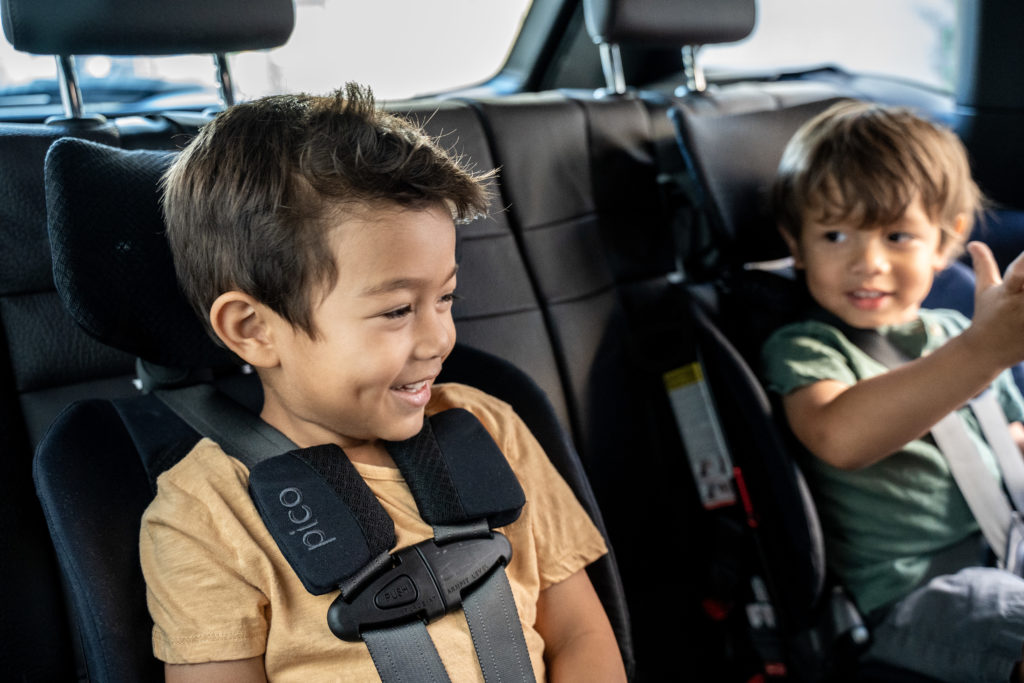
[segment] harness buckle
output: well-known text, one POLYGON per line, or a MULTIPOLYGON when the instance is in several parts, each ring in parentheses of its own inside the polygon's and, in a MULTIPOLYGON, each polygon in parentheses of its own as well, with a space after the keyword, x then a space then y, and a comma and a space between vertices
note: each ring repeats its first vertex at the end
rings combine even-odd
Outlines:
POLYGON ((495 531, 484 537, 468 538, 441 543, 431 538, 393 553, 382 571, 376 572, 354 585, 346 586, 328 610, 327 619, 331 631, 340 639, 347 641, 360 641, 360 632, 419 619, 428 624, 461 606, 463 593, 473 588, 499 565, 507 565, 512 555, 511 545, 505 536, 495 531))

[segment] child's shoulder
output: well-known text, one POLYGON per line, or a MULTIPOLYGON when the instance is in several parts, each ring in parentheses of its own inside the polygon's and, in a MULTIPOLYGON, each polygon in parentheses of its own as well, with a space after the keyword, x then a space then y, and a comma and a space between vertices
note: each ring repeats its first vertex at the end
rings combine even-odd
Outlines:
POLYGON ((247 468, 238 460, 230 456, 214 441, 204 436, 197 442, 186 456, 158 477, 158 486, 162 480, 174 481, 179 485, 187 485, 190 481, 199 485, 203 484, 240 481, 244 484, 247 478, 247 468))
POLYGON ((147 512, 147 516, 168 510, 184 507, 234 507, 247 496, 248 478, 248 469, 239 461, 225 453, 221 447, 209 438, 202 438, 183 459, 158 476, 156 495, 147 512))
POLYGON ((491 436, 515 469, 525 460, 529 460, 534 450, 532 446, 533 439, 527 426, 508 403, 475 387, 457 383, 436 384, 431 401, 427 408, 427 414, 432 415, 448 409, 459 408, 465 409, 476 417, 491 436))
POLYGON ((508 403, 475 387, 454 382, 434 385, 431 400, 427 408, 427 414, 432 415, 452 408, 462 408, 473 414, 489 430, 503 431, 515 417, 514 411, 508 403))
POLYGON ((763 355, 771 355, 794 345, 803 345, 808 343, 823 344, 834 347, 841 346, 848 342, 841 330, 825 321, 812 318, 809 318, 785 324, 774 330, 767 338, 763 346, 763 355))
POLYGON ((918 313, 930 336, 942 331, 947 336, 952 336, 961 332, 970 326, 970 319, 960 311, 952 309, 940 308, 929 309, 923 308, 918 313))

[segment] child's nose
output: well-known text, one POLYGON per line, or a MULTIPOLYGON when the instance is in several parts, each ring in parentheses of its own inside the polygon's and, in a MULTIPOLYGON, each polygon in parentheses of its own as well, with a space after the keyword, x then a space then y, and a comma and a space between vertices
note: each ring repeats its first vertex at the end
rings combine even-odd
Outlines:
POLYGON ((421 317, 417 339, 416 355, 420 358, 433 358, 447 354, 453 345, 454 327, 450 312, 431 312, 421 317))
POLYGON ((867 239, 864 243, 856 255, 854 264, 855 270, 868 274, 875 274, 888 272, 890 266, 887 251, 881 241, 876 239, 867 239))

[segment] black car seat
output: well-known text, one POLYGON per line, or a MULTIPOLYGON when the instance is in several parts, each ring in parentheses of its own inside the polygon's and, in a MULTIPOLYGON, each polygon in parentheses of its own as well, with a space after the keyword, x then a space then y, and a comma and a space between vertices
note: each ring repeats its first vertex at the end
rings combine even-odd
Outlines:
MULTIPOLYGON (((734 625, 740 653, 752 651, 760 674, 812 681, 851 677, 916 680, 902 671, 856 671, 856 656, 865 646, 867 633, 854 607, 827 573, 820 527, 810 493, 791 455, 795 446, 786 430, 778 428, 773 408, 754 371, 762 337, 750 324, 779 325, 796 292, 792 280, 776 273, 787 253, 765 209, 762 192, 773 176, 785 143, 800 124, 837 101, 863 94, 848 78, 795 78, 769 82, 744 81, 720 85, 705 83, 694 30, 701 29, 725 41, 743 38, 754 26, 754 0, 656 3, 625 0, 584 0, 588 27, 596 43, 670 45, 681 49, 683 76, 672 100, 671 117, 676 129, 684 176, 677 183, 690 229, 676 241, 680 266, 671 307, 680 320, 707 382, 708 398, 731 460, 735 503, 706 513, 706 523, 713 529, 706 555, 712 579, 706 585, 708 616, 734 625)), ((959 265, 937 283, 947 301, 966 306, 971 300, 970 276, 959 265)), ((663 95, 642 94, 653 101, 663 95)))
MULTIPOLYGON (((39 447, 35 468, 37 486, 67 581, 90 673, 100 680, 149 680, 157 677, 161 669, 150 653, 149 622, 137 556, 138 520, 151 495, 155 471, 186 452, 180 447, 198 439, 191 429, 167 415, 151 395, 121 400, 91 400, 74 404, 59 417, 39 447)), ((73 139, 56 143, 47 158, 47 186, 55 275, 64 303, 88 333, 146 361, 148 367, 186 368, 192 372, 216 370, 218 386, 254 410, 261 399, 251 375, 238 375, 225 353, 210 341, 176 287, 157 202, 157 180, 169 161, 168 154, 120 150, 73 139), (118 201, 109 199, 114 188, 121 188, 118 201), (83 166, 93 170, 88 176, 76 172, 83 166)), ((509 401, 526 419, 554 462, 600 527, 601 519, 578 461, 543 393, 523 374, 494 356, 464 347, 454 353, 445 370, 445 378, 478 385, 509 401)), ((613 559, 609 558, 597 570, 607 575, 594 582, 615 624, 626 659, 630 658, 628 628, 613 559)))
POLYGON ((182 52, 188 49, 217 50, 265 47, 284 40, 291 28, 291 3, 276 3, 289 11, 287 20, 265 3, 244 3, 244 11, 227 10, 231 25, 209 21, 209 9, 225 3, 177 3, 172 14, 162 2, 160 15, 145 16, 152 3, 123 3, 4 0, 0 5, 5 36, 16 50, 57 56, 62 76, 65 114, 43 123, 0 123, 0 342, 0 519, 0 528, 8 542, 0 564, 0 602, 5 606, 0 621, 0 668, 10 680, 71 680, 75 678, 74 636, 69 632, 58 570, 31 482, 31 453, 56 414, 72 400, 89 396, 118 396, 134 392, 131 382, 133 359, 82 334, 61 307, 52 281, 43 185, 43 161, 48 146, 62 136, 75 136, 128 148, 172 148, 178 135, 193 133, 203 116, 183 112, 107 119, 83 114, 71 55, 86 53, 182 52))

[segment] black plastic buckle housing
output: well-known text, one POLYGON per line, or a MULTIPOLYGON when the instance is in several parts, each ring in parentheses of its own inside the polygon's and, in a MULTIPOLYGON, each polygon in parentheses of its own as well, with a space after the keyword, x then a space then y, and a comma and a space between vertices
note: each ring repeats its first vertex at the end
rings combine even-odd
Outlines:
POLYGON ((439 544, 432 538, 400 550, 391 555, 392 565, 381 573, 376 573, 366 582, 342 593, 329 608, 327 618, 330 629, 339 639, 358 642, 363 631, 418 619, 428 623, 461 606, 463 592, 475 586, 500 564, 506 566, 512 555, 511 544, 501 533, 491 532, 488 536, 458 540, 439 544))

